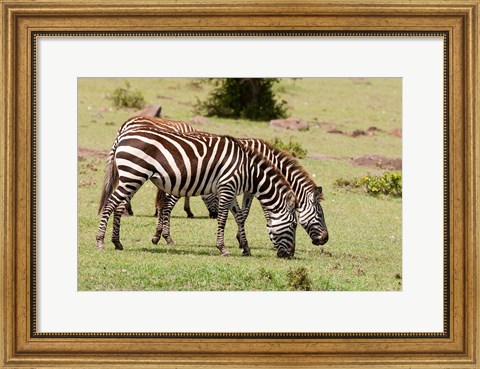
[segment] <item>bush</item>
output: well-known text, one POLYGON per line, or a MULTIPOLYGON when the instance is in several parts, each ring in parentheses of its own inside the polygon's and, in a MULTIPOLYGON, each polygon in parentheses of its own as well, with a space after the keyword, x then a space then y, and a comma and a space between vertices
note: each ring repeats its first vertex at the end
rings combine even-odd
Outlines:
POLYGON ((298 158, 299 159, 304 159, 307 154, 307 150, 299 143, 291 140, 291 139, 286 143, 284 142, 280 139, 276 137, 272 140, 268 141, 268 143, 272 146, 289 153, 294 157, 298 158))
POLYGON ((130 83, 127 80, 125 83, 125 87, 120 87, 115 89, 112 94, 107 97, 113 102, 113 103, 116 108, 129 108, 142 109, 145 105, 145 101, 141 91, 137 90, 133 91, 132 92, 130 83))
POLYGON ((209 95, 206 100, 202 102, 198 100, 195 109, 195 113, 203 115, 238 119, 240 118, 258 121, 266 121, 277 118, 283 118, 287 117, 286 101, 277 101, 272 90, 274 84, 279 82, 279 78, 224 78, 222 79, 209 79, 209 82, 214 85, 214 89, 209 95))
POLYGON ((302 266, 295 269, 289 271, 287 275, 290 289, 294 290, 307 291, 312 291, 312 283, 309 276, 306 268, 302 266))
POLYGON ((382 194, 387 196, 402 197, 402 172, 395 172, 385 171, 379 176, 372 175, 369 173, 364 176, 351 179, 350 180, 341 178, 336 180, 335 185, 338 187, 343 187, 355 189, 363 188, 366 193, 376 196, 382 194))

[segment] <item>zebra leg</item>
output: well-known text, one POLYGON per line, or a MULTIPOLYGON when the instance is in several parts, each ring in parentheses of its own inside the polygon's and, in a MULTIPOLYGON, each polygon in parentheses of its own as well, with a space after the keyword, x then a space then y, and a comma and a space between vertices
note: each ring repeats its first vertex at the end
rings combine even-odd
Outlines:
POLYGON ((194 218, 194 214, 191 212, 190 205, 190 198, 187 196, 184 201, 184 210, 187 214, 187 217, 190 218, 194 218))
POLYGON ((209 212, 209 218, 212 219, 216 219, 218 215, 218 198, 216 194, 212 193, 207 195, 202 195, 201 197, 209 212))
POLYGON ((242 256, 251 256, 251 253, 246 236, 244 226, 245 221, 244 220, 243 212, 240 208, 235 197, 230 206, 230 210, 234 216, 236 222, 238 227, 237 239, 239 243, 239 248, 243 249, 242 256))
POLYGON ((157 192, 155 202, 155 210, 154 217, 159 217, 159 212, 160 214, 161 210, 158 210, 163 206, 164 196, 165 193, 161 190, 157 188, 157 192))
POLYGON ((162 211, 166 194, 163 190, 159 189, 157 189, 157 193, 155 201, 155 216, 157 217, 157 221, 155 233, 151 240, 154 245, 157 245, 161 237, 162 229, 163 225, 162 220, 162 211))
MULTIPOLYGON (((96 236, 97 246, 97 250, 105 250, 104 239, 108 220, 112 212, 117 209, 120 203, 122 203, 125 199, 125 195, 117 189, 110 196, 104 208, 103 209, 101 218, 97 232, 96 236)), ((118 230, 118 234, 117 236, 119 240, 119 227, 118 230)))
POLYGON ((237 221, 238 231, 236 236, 239 243, 239 247, 244 249, 243 256, 250 256, 250 250, 248 244, 247 237, 246 239, 245 223, 248 216, 253 199, 253 195, 249 193, 245 193, 243 197, 243 201, 242 205, 241 214, 237 221))
POLYGON ((133 210, 131 204, 131 203, 128 199, 125 204, 125 207, 123 213, 124 216, 132 216, 134 215, 133 210))
POLYGON ((116 251, 117 250, 122 250, 124 249, 122 244, 121 244, 119 236, 120 236, 120 222, 122 215, 124 215, 126 208, 130 203, 128 200, 121 203, 120 203, 114 211, 114 220, 112 236, 112 242, 115 246, 116 251))
POLYGON ((169 246, 173 246, 174 242, 170 235, 170 223, 171 213, 175 205, 179 200, 181 198, 170 194, 165 194, 165 197, 161 213, 162 231, 161 235, 165 240, 169 246))
POLYGON ((228 215, 229 210, 234 199, 235 198, 233 194, 231 196, 228 191, 226 194, 219 194, 218 198, 219 200, 219 205, 217 221, 218 225, 217 232, 217 237, 216 246, 220 251, 222 256, 227 256, 230 254, 225 247, 224 240, 224 231, 228 215))
POLYGON ((157 192, 155 202, 155 215, 153 216, 157 217, 157 221, 155 233, 151 240, 151 242, 155 245, 157 245, 161 237, 162 227, 162 219, 161 215, 164 201, 165 192, 157 188, 157 192))
POLYGON ((175 244, 170 235, 170 218, 173 208, 180 198, 176 196, 169 194, 163 194, 161 205, 157 204, 158 214, 157 225, 155 234, 152 239, 152 243, 157 244, 162 236, 170 247, 175 244))

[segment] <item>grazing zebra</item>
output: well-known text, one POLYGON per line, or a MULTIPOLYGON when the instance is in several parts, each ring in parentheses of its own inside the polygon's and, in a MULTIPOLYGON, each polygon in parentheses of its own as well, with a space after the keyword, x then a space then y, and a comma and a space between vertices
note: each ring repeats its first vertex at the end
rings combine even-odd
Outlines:
MULTIPOLYGON (((297 209, 299 216, 298 221, 310 236, 311 240, 314 245, 324 245, 329 240, 328 232, 322 207, 320 203, 324 198, 323 191, 321 186, 316 186, 313 180, 297 160, 287 153, 271 146, 262 140, 258 139, 237 139, 237 141, 247 148, 256 150, 262 154, 280 170, 291 186, 297 198, 297 209)), ((170 215, 172 210, 179 198, 172 195, 166 194, 162 203, 162 218, 158 220, 156 232, 152 239, 153 244, 157 244, 161 236, 166 240, 169 245, 173 244, 170 234, 170 215)), ((242 217, 239 217, 237 238, 239 242, 239 247, 249 251, 244 225, 250 209, 253 198, 250 193, 245 193, 242 205, 242 217)), ((217 200, 213 197, 212 202, 217 200)), ((244 256, 249 256, 245 252, 244 256)))
MULTIPOLYGON (((273 147, 261 139, 237 139, 243 146, 259 151, 279 169, 290 184, 297 198, 298 206, 299 222, 309 235, 314 245, 324 245, 328 240, 328 234, 323 211, 320 201, 324 199, 322 187, 316 185, 310 176, 296 159, 286 152, 273 147)), ((162 236, 169 246, 174 244, 170 234, 170 218, 171 212, 179 198, 170 194, 165 194, 159 189, 157 193, 157 202, 158 220, 155 234, 152 239, 153 244, 157 244, 162 236)), ((181 133, 190 134, 201 133, 185 122, 147 117, 137 117, 125 123, 120 131, 135 125, 151 125, 181 133)), ((251 194, 245 193, 242 206, 242 218, 237 217, 239 230, 237 237, 240 248, 244 248, 244 255, 249 256, 249 249, 244 226, 253 198, 251 194)), ((215 194, 210 194, 202 198, 210 212, 218 211, 218 200, 215 194)))
MULTIPOLYGON (((238 139, 239 142, 246 147, 253 149, 259 152, 276 166, 283 174, 291 186, 296 196, 297 202, 298 220, 300 225, 305 229, 314 245, 323 245, 327 243, 329 236, 322 207, 320 203, 324 198, 323 190, 321 186, 317 186, 309 174, 293 156, 279 149, 273 147, 264 141, 259 139, 238 139)), ((253 198, 250 194, 245 193, 242 206, 243 214, 243 223, 248 215, 253 198)), ((242 223, 239 228, 244 229, 242 223)))
POLYGON ((175 196, 191 196, 215 193, 218 197, 218 224, 216 245, 222 255, 228 255, 224 242, 224 231, 229 209, 241 219, 241 213, 235 200, 235 196, 245 192, 253 194, 261 203, 267 222, 267 230, 280 258, 290 258, 294 256, 295 249, 296 213, 296 198, 289 184, 278 169, 268 160, 256 151, 245 147, 232 137, 198 134, 182 135, 150 125, 140 125, 121 130, 113 145, 107 161, 104 184, 99 210, 101 217, 96 237, 98 249, 105 249, 104 238, 108 219, 114 212, 114 223, 112 239, 116 249, 123 249, 120 239, 120 221, 125 205, 125 200, 130 200, 137 190, 149 179, 160 189, 175 196))

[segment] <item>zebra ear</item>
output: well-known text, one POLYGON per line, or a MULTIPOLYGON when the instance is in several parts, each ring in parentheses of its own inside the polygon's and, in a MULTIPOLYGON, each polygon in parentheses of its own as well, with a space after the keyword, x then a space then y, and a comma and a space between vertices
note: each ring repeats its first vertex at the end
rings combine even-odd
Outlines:
POLYGON ((317 186, 314 192, 314 196, 317 201, 325 200, 324 199, 323 189, 322 186, 317 186))

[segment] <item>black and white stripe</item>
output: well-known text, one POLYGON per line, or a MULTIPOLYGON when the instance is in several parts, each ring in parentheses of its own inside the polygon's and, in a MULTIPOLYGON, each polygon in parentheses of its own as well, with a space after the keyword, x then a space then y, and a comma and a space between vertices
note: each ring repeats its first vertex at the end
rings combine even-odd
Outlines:
MULTIPOLYGON (((269 234, 279 257, 292 257, 295 249, 296 203, 295 196, 290 186, 279 170, 268 160, 256 151, 247 148, 231 137, 194 134, 183 135, 148 125, 138 125, 121 131, 114 143, 107 167, 103 194, 100 206, 102 214, 97 234, 97 248, 103 249, 106 226, 111 213, 114 212, 114 229, 112 240, 118 250, 123 248, 120 242, 120 220, 126 199, 129 200, 148 178, 160 189, 175 196, 194 196, 215 193, 218 197, 219 206, 218 215, 217 246, 223 255, 228 255, 224 243, 224 229, 229 210, 235 207, 235 196, 245 192, 253 194, 260 202, 266 215, 269 234)), ((233 211, 240 215, 239 209, 233 211)))
MULTIPOLYGON (((179 133, 184 134, 197 131, 195 128, 181 121, 160 118, 147 116, 136 116, 127 120, 122 126, 119 131, 119 134, 128 130, 137 128, 146 125, 153 125, 179 133)), ((202 198, 209 212, 209 218, 216 219, 218 211, 218 202, 214 195, 206 195, 202 198)), ((189 218, 194 218, 194 215, 191 210, 190 205, 190 197, 184 197, 184 210, 189 218)), ((155 206, 156 207, 155 216, 159 216, 159 206, 161 205, 164 194, 161 190, 158 190, 155 206)), ((133 215, 133 210, 129 201, 125 205, 129 215, 133 215)))
MULTIPOLYGON (((272 146, 260 139, 238 139, 238 142, 248 148, 257 150, 275 165, 282 173, 290 184, 297 198, 298 206, 299 222, 309 235, 314 245, 323 245, 327 242, 329 237, 323 210, 320 202, 324 197, 322 187, 316 185, 310 176, 297 160, 287 153, 272 146)), ((170 218, 171 212, 179 198, 167 193, 163 198, 162 207, 156 206, 160 212, 155 235, 151 240, 156 245, 162 235, 168 244, 172 246, 173 242, 170 233, 170 218)), ((193 134, 198 131, 190 125, 180 121, 171 121, 164 119, 148 118, 142 117, 141 121, 145 124, 150 124, 173 130, 180 133, 193 134)), ((242 217, 235 217, 241 222, 237 223, 239 230, 237 237, 241 248, 249 250, 247 239, 245 233, 244 223, 248 215, 253 197, 251 194, 245 193, 242 208, 242 217)), ((210 212, 218 206, 218 200, 213 194, 207 197, 201 196, 210 212)), ((243 255, 249 255, 246 250, 243 255)))

